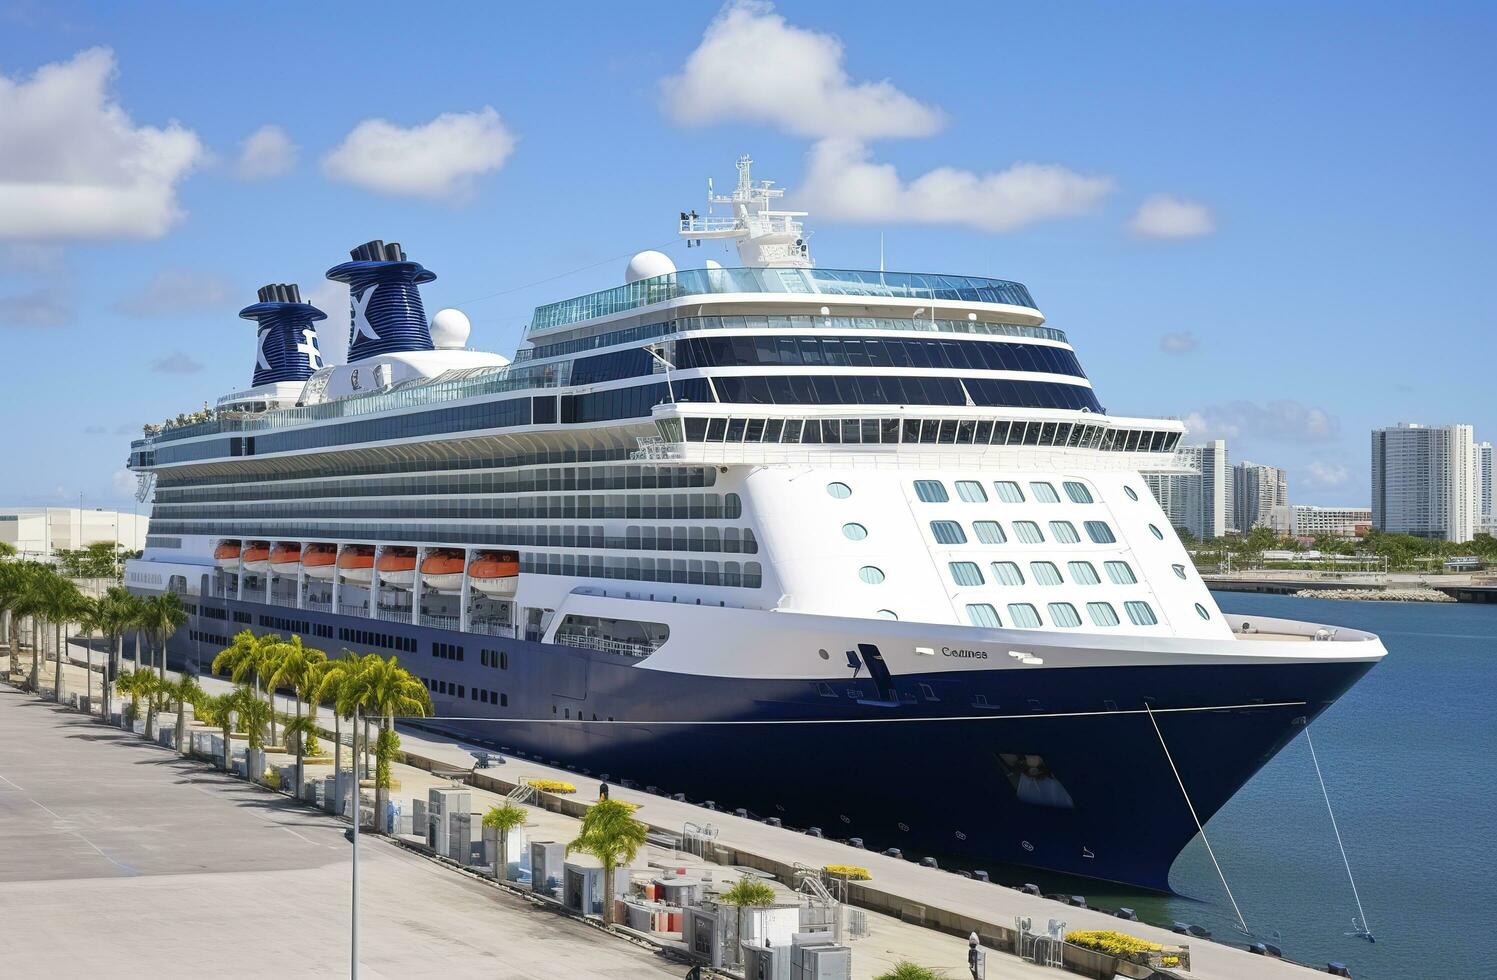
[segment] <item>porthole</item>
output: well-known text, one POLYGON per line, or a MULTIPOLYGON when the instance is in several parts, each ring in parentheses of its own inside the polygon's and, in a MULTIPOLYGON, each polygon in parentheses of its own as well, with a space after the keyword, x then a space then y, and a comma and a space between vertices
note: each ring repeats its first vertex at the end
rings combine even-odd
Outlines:
POLYGON ((1210 615, 1206 608, 1200 603, 1195 603, 1195 609, 1200 617, 1204 620, 1209 620, 1210 615))
POLYGON ((866 539, 868 533, 866 527, 857 523, 850 522, 843 525, 842 530, 843 535, 850 540, 859 541, 866 539))
POLYGON ((1150 523, 1149 528, 1150 531, 1157 540, 1163 540, 1164 536, 1161 530, 1156 526, 1150 523))
POLYGON ((1123 489, 1126 494, 1131 500, 1135 501, 1139 500, 1138 495, 1132 487, 1125 485, 1123 489))
POLYGON ((878 609, 876 615, 879 617, 888 620, 898 620, 899 618, 897 614, 893 611, 888 609, 878 609))
POLYGON ((885 574, 879 567, 868 565, 870 566, 863 566, 859 571, 859 576, 862 581, 868 584, 881 584, 885 579, 885 574))
POLYGON ((1184 580, 1187 578, 1185 566, 1180 564, 1174 564, 1172 567, 1174 573, 1179 579, 1184 580))
POLYGON ((827 492, 833 497, 837 499, 845 499, 851 496, 851 489, 847 484, 840 482, 832 482, 827 485, 827 492))
POLYGON ((819 649, 818 652, 819 657, 824 660, 829 660, 830 656, 829 652, 825 649, 819 649))

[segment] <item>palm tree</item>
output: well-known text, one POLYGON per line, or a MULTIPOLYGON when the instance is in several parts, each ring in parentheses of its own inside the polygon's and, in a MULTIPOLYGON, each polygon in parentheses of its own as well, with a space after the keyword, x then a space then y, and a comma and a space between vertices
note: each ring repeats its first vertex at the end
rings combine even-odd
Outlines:
POLYGON ((159 682, 159 688, 170 704, 175 702, 177 713, 175 729, 176 746, 180 755, 188 754, 185 748, 186 720, 186 706, 191 703, 195 708, 207 697, 206 693, 193 676, 183 674, 175 681, 159 682))
POLYGON ((54 700, 60 703, 63 697, 63 668, 67 658, 65 638, 66 624, 74 618, 80 608, 83 597, 82 593, 72 581, 54 573, 45 580, 44 590, 46 607, 46 618, 53 624, 55 641, 54 700))
POLYGON ((523 807, 507 801, 500 806, 491 808, 483 815, 482 822, 483 826, 497 831, 497 844, 494 871, 496 879, 502 883, 506 880, 508 861, 508 839, 510 831, 523 825, 528 817, 528 811, 523 807))
MULTIPOLYGON (((341 782, 342 765, 341 720, 350 710, 347 694, 351 689, 351 679, 358 671, 362 658, 344 649, 344 657, 328 661, 319 669, 321 674, 314 695, 315 701, 328 701, 333 705, 335 753, 335 811, 341 814, 341 796, 339 790, 341 782)), ((357 783, 357 762, 353 766, 355 783, 357 783)), ((357 731, 353 734, 357 742, 357 731)))
POLYGON ((162 680, 166 680, 166 650, 169 639, 188 620, 188 615, 182 604, 180 596, 176 592, 168 591, 153 597, 146 602, 148 610, 146 617, 147 628, 153 631, 160 644, 159 676, 162 680))
MULTIPOLYGON (((327 655, 324 651, 303 646, 300 636, 294 634, 289 641, 271 643, 267 657, 272 661, 266 684, 273 700, 278 688, 289 686, 295 691, 296 719, 302 718, 302 701, 311 699, 316 679, 313 675, 314 665, 327 662, 327 655)), ((272 729, 272 741, 276 738, 272 729)))
MULTIPOLYGON (((246 731, 249 752, 263 752, 265 747, 264 730, 270 719, 272 708, 255 692, 245 685, 240 685, 233 694, 234 702, 234 710, 238 715, 241 727, 246 731)), ((264 772, 254 772, 249 765, 251 755, 247 754, 246 777, 253 782, 259 782, 264 772)))
POLYGON ((22 593, 29 568, 29 563, 6 560, 0 562, 0 638, 6 645, 12 666, 18 653, 18 617, 15 613, 13 605, 22 593))
POLYGON ((566 846, 567 853, 578 851, 592 855, 602 861, 604 873, 603 915, 605 924, 614 924, 614 881, 616 866, 620 863, 631 864, 646 842, 647 826, 633 817, 635 807, 621 800, 603 799, 592 805, 583 818, 578 837, 566 846))
POLYGON ((135 669, 139 669, 142 665, 142 636, 146 631, 150 613, 148 602, 144 597, 132 594, 127 594, 127 628, 135 633, 134 655, 135 669))
MULTIPOLYGON (((138 669, 120 675, 117 682, 118 689, 131 699, 125 714, 126 722, 133 726, 134 721, 139 717, 141 699, 153 697, 158 680, 151 671, 138 669)), ((149 725, 146 733, 149 735, 149 725)))
POLYGON ((222 766, 224 772, 231 772, 231 745, 235 707, 237 703, 235 691, 223 694, 206 697, 195 705, 196 710, 201 712, 205 720, 219 727, 222 739, 222 766))
POLYGON ((295 789, 293 794, 299 801, 302 797, 302 789, 304 781, 304 760, 309 744, 314 744, 315 722, 310 715, 304 716, 299 713, 296 717, 287 721, 284 728, 284 735, 294 751, 296 762, 295 789))
POLYGON ((28 685, 33 693, 39 693, 41 658, 44 652, 45 616, 47 605, 46 580, 53 572, 38 563, 29 563, 18 585, 17 594, 9 601, 12 612, 17 619, 26 619, 30 621, 31 657, 28 685))
POLYGON ((393 720, 398 716, 430 716, 434 710, 427 689, 422 682, 399 665, 397 656, 386 659, 375 656, 364 660, 362 667, 354 676, 350 696, 355 704, 369 715, 380 719, 380 732, 376 745, 376 832, 387 832, 387 803, 390 781, 390 761, 399 743, 393 720))
POLYGON ((98 624, 108 641, 105 668, 103 674, 103 698, 104 716, 107 720, 112 712, 112 681, 121 671, 123 656, 123 635, 130 628, 132 612, 132 597, 122 588, 115 586, 109 588, 97 602, 98 612, 98 624))
POLYGON ((90 714, 94 708, 92 692, 93 668, 93 643, 94 633, 100 629, 103 621, 102 600, 82 595, 75 614, 79 628, 85 635, 86 662, 87 666, 86 679, 86 696, 88 700, 90 714))
POLYGON ((6 562, 0 565, 0 612, 8 617, 9 647, 13 665, 16 658, 20 656, 21 620, 30 619, 33 656, 32 687, 36 685, 36 614, 39 608, 40 596, 37 583, 44 570, 37 562, 6 562))
MULTIPOLYGON (((263 680, 273 668, 269 652, 271 645, 279 640, 275 636, 258 637, 246 628, 235 635, 230 646, 221 651, 213 660, 210 669, 215 674, 227 674, 235 684, 244 684, 252 681, 257 697, 263 680)), ((271 712, 271 724, 274 719, 271 712)))

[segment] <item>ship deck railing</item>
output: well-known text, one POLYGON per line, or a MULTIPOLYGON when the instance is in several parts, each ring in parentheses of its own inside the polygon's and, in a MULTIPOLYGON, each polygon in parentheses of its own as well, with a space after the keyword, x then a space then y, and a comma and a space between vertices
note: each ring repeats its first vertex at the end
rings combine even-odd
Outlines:
POLYGON ((655 648, 648 644, 640 644, 587 634, 575 633, 558 633, 555 637, 556 643, 575 647, 642 658, 651 654, 655 648))

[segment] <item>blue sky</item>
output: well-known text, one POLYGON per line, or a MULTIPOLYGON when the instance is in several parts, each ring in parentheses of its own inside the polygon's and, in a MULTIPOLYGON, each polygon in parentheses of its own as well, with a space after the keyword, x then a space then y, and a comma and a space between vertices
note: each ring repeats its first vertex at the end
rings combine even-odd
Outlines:
POLYGON ((1479 438, 1496 438, 1492 272, 1497 230, 1493 193, 1496 7, 1474 4, 1068 4, 674 4, 642 17, 638 5, 178 4, 0 3, 0 340, 6 355, 0 502, 129 504, 120 465, 137 428, 247 384, 253 361, 253 328, 235 315, 265 281, 297 281, 312 296, 331 296, 321 275, 367 238, 396 240, 440 277, 424 290, 428 310, 459 305, 474 321, 474 345, 510 353, 534 305, 619 282, 627 254, 671 241, 676 211, 701 205, 707 175, 727 185, 740 152, 812 210, 813 252, 823 267, 876 268, 881 232, 890 269, 995 275, 1027 282, 1052 324, 1068 331, 1109 412, 1188 417, 1198 436, 1227 435, 1234 456, 1286 466, 1294 502, 1365 504, 1369 428, 1402 420, 1475 423, 1479 438))

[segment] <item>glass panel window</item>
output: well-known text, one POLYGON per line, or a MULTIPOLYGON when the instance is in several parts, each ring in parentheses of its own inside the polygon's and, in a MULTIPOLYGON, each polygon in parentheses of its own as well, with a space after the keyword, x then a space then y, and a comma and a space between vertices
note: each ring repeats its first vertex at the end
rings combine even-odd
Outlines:
POLYGON ((1206 608, 1200 603, 1195 603, 1195 609, 1199 616, 1204 620, 1209 620, 1210 615, 1206 608))
POLYGON ((1137 580, 1130 565, 1125 561, 1106 561, 1105 568, 1113 584, 1126 585, 1136 584, 1137 580))
POLYGON ((1013 562, 1003 561, 990 563, 995 580, 998 584, 1010 586, 1022 586, 1025 582, 1023 575, 1017 564, 1013 562))
POLYGON ((1002 625, 996 610, 991 604, 983 603, 967 604, 966 608, 969 622, 973 627, 998 628, 1002 625))
POLYGON ((883 571, 877 567, 869 565, 861 568, 859 572, 859 576, 862 581, 868 584, 881 584, 885 579, 885 575, 883 571))
POLYGON ((1037 502, 1050 503, 1059 503, 1059 497, 1053 485, 1043 481, 1036 481, 1029 484, 1031 490, 1037 502))
POLYGON ((980 481, 960 480, 955 483, 960 499, 966 502, 986 502, 988 497, 980 481))
POLYGON ((1035 561, 1030 563, 1031 573, 1036 584, 1050 586, 1062 584, 1062 579, 1057 567, 1053 563, 1046 561, 1035 561))
POLYGON ((851 489, 847 484, 839 482, 832 482, 827 485, 827 492, 836 499, 845 499, 851 496, 851 489))
POLYGON ((941 481, 919 480, 914 484, 918 500, 925 502, 945 502, 949 500, 948 492, 941 481))
POLYGON ((946 544, 964 544, 968 540, 960 524, 953 521, 931 521, 930 525, 932 533, 937 543, 946 544))
POLYGON ((1021 489, 1017 483, 1012 481, 998 481, 993 485, 999 500, 1006 503, 1023 503, 1025 499, 1021 489))
POLYGON ((1050 521, 1049 525, 1052 537, 1059 543, 1077 543, 1080 539, 1075 526, 1069 521, 1050 521))
POLYGON ((1069 628, 1081 626, 1081 619, 1076 609, 1072 604, 1065 602, 1048 603, 1048 609, 1052 624, 1058 627, 1069 628))
POLYGON ((1068 570, 1073 583, 1083 585, 1090 585, 1099 584, 1099 577, 1093 565, 1086 561, 1073 561, 1068 563, 1068 570))
POLYGON ((1125 602, 1125 608, 1132 624, 1143 626, 1157 625, 1157 619, 1149 603, 1135 600, 1125 602))
POLYGON ((995 521, 974 521, 973 526, 974 533, 980 542, 990 544, 1002 544, 1006 542, 1006 536, 1000 524, 995 521))
POLYGON ((1072 502, 1080 504, 1090 504, 1094 502, 1091 492, 1086 485, 1076 481, 1065 481, 1063 486, 1068 496, 1072 502))
POLYGON ((1113 606, 1107 602, 1088 602, 1087 607, 1088 615, 1094 625, 1101 627, 1109 627, 1118 625, 1120 620, 1113 606))
POLYGON ((1085 526, 1088 536, 1093 543, 1102 544, 1115 543, 1116 539, 1108 524, 1104 521, 1085 521, 1085 526))
POLYGON ((1174 573, 1180 580, 1185 580, 1187 576, 1185 566, 1180 564, 1175 564, 1171 566, 1174 573))
POLYGON ((1039 614, 1033 605, 1026 603, 1012 603, 1007 606, 1009 617, 1013 626, 1020 628, 1040 628, 1042 624, 1039 614))
POLYGON ((860 524, 851 522, 843 525, 842 530, 845 537, 851 540, 858 541, 866 539, 868 533, 866 527, 860 524))
POLYGON ((1164 536, 1158 527, 1150 523, 1149 528, 1150 532, 1159 540, 1163 540, 1164 536))
POLYGON ((1015 521, 1012 526, 1015 534, 1020 542, 1030 544, 1043 543, 1044 537, 1037 523, 1030 521, 1015 521))
POLYGON ((980 586, 984 584, 984 578, 978 565, 973 562, 950 562, 948 565, 952 579, 958 586, 980 586))

